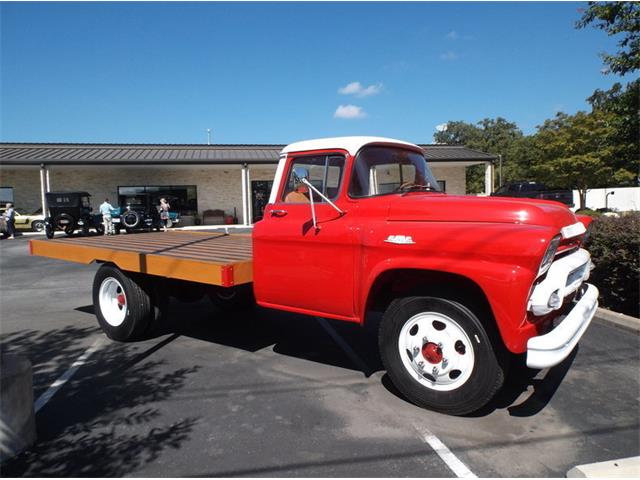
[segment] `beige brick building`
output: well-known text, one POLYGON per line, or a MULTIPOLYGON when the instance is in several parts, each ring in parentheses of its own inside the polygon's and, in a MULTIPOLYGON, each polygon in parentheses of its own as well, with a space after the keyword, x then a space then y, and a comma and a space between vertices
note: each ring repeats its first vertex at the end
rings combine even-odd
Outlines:
MULTIPOLYGON (((235 215, 240 223, 249 224, 259 218, 261 206, 266 202, 282 145, 194 145, 18 144, 2 143, 0 147, 0 186, 6 202, 12 199, 17 207, 30 212, 43 206, 43 191, 87 191, 92 195, 94 208, 107 197, 114 205, 128 192, 143 189, 165 195, 174 195, 185 224, 202 221, 203 212, 210 210, 222 210, 228 215, 235 215)), ((492 190, 492 155, 458 146, 422 145, 434 175, 449 194, 465 194, 465 170, 467 166, 485 163, 487 170, 487 191, 492 190)))

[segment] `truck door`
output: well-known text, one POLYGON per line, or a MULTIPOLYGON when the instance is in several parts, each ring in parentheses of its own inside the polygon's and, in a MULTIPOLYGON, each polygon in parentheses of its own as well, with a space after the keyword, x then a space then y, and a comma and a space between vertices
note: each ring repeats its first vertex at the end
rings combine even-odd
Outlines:
POLYGON ((348 213, 343 215, 303 184, 295 182, 293 170, 303 168, 308 172, 310 182, 321 192, 339 207, 342 203, 339 199, 344 186, 345 166, 345 155, 324 154, 294 157, 289 163, 280 184, 284 184, 274 202, 266 207, 263 221, 257 223, 254 228, 254 289, 259 304, 307 313, 323 314, 333 318, 354 319, 354 238, 348 213), (314 201, 317 229, 313 224, 311 202, 311 194, 314 201))

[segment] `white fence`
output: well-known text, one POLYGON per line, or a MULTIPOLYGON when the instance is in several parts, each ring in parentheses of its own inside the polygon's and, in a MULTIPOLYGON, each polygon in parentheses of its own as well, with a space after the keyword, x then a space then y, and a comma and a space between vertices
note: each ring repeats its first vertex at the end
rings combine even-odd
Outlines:
MULTIPOLYGON (((622 187, 620 188, 592 189, 587 191, 586 202, 586 207, 594 210, 607 207, 611 209, 619 211, 640 210, 640 187, 622 187)), ((580 205, 578 190, 573 190, 574 206, 574 210, 578 209, 580 205)))

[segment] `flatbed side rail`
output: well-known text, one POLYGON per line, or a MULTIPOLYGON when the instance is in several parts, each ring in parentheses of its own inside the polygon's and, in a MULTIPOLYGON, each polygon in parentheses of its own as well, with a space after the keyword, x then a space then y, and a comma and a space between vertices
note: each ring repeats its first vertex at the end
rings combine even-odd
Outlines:
MULTIPOLYGON (((234 242, 224 241, 218 246, 214 240, 220 237, 211 237, 206 245, 194 247, 191 242, 181 242, 158 249, 155 241, 160 234, 137 234, 127 242, 110 239, 101 242, 99 237, 71 239, 31 240, 29 246, 29 254, 84 264, 96 262, 109 262, 115 264, 121 270, 207 284, 229 287, 252 282, 253 272, 250 238, 235 238, 234 242), (141 238, 146 235, 155 235, 155 237, 141 238)), ((164 236, 163 240, 170 237, 164 236)))

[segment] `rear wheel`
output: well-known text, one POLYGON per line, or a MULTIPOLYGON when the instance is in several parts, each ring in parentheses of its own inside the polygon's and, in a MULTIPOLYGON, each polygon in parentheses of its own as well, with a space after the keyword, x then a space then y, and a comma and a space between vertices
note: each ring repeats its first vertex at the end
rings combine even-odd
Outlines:
POLYGON ((409 297, 396 300, 392 303, 383 316, 379 334, 379 346, 382 360, 393 383, 408 399, 417 405, 448 414, 463 415, 477 410, 486 405, 501 387, 504 381, 504 372, 495 353, 493 345, 484 327, 476 315, 462 304, 441 298, 429 297, 409 297))
POLYGON ((153 289, 147 279, 140 275, 122 271, 113 265, 105 264, 97 271, 93 285, 93 297, 94 307, 99 325, 108 337, 114 340, 126 342, 142 338, 149 327, 159 314, 154 299, 153 289))

